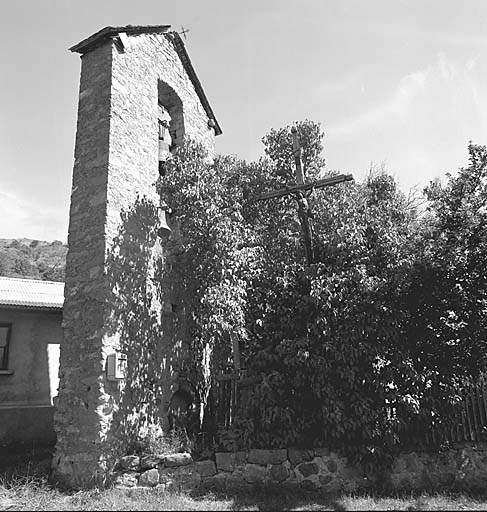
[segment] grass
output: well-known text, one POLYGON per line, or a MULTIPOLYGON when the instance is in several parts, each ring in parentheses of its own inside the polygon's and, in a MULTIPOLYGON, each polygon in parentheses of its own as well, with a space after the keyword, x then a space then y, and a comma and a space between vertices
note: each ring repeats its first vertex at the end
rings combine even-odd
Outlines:
POLYGON ((188 494, 172 494, 156 489, 115 489, 80 491, 73 493, 67 493, 51 487, 42 481, 20 479, 5 485, 0 485, 0 510, 32 510, 36 511, 51 510, 149 510, 153 511, 178 510, 254 511, 259 510, 334 510, 338 511, 353 510, 487 510, 487 500, 474 498, 464 495, 434 495, 383 497, 362 495, 328 496, 314 494, 270 492, 263 490, 257 493, 248 493, 229 496, 208 494, 201 496, 192 496, 188 494))
POLYGON ((267 488, 263 488, 226 495, 209 493, 202 495, 194 495, 187 493, 170 493, 157 489, 100 489, 72 492, 68 492, 55 488, 47 483, 50 458, 47 451, 38 451, 34 453, 0 458, 0 510, 12 511, 31 510, 37 511, 50 510, 191 510, 244 511, 267 510, 334 510, 338 511, 353 510, 482 510, 487 510, 487 496, 472 496, 465 494, 399 494, 395 496, 385 496, 365 494, 344 494, 335 496, 302 491, 290 492, 267 488))

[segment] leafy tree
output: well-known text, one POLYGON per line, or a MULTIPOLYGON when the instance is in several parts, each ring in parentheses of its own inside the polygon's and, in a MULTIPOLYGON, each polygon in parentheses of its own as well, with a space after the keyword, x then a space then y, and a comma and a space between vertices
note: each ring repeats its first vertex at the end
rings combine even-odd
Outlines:
MULTIPOLYGON (((403 317, 394 307, 403 276, 411 264, 409 228, 414 222, 405 208, 406 202, 390 176, 380 175, 369 179, 365 185, 346 185, 316 192, 312 201, 315 238, 315 262, 308 267, 299 256, 299 249, 289 252, 278 246, 279 238, 264 236, 261 241, 270 257, 262 262, 264 280, 252 282, 251 311, 255 344, 251 360, 252 369, 262 375, 262 385, 256 387, 244 423, 244 429, 252 442, 260 446, 272 446, 328 444, 364 449, 377 446, 393 433, 387 414, 393 405, 390 389, 393 370, 401 374, 403 352, 401 345, 401 321, 403 317)), ((288 206, 295 216, 295 206, 290 202, 288 206)))
MULTIPOLYGON (((421 346, 415 349, 429 352, 437 361, 436 375, 431 376, 432 380, 444 379, 446 374, 453 379, 458 377, 468 364, 468 377, 475 378, 486 367, 487 277, 485 271, 487 263, 487 148, 470 143, 468 147, 470 165, 459 170, 456 176, 449 175, 448 183, 443 187, 438 181, 433 183, 426 189, 431 217, 418 242, 420 253, 409 293, 413 332, 421 332, 421 346)), ((416 342, 411 334, 411 343, 416 342)))
POLYGON ((46 243, 35 240, 0 240, 0 275, 10 277, 20 277, 58 281, 63 281, 65 273, 65 262, 67 246, 61 242, 46 243))
MULTIPOLYGON (((445 187, 430 187, 431 215, 422 219, 387 173, 371 174, 363 184, 345 184, 315 191, 308 199, 313 213, 315 260, 310 266, 305 261, 295 199, 291 196, 265 201, 256 200, 263 191, 285 185, 291 178, 290 127, 273 131, 264 138, 268 158, 251 165, 231 157, 218 157, 211 163, 202 147, 191 143, 178 150, 160 183, 161 194, 173 211, 181 236, 181 270, 187 291, 187 311, 192 311, 191 338, 203 405, 208 399, 212 374, 232 363, 232 349, 237 341, 247 369, 257 379, 234 427, 240 443, 256 447, 333 445, 364 461, 383 461, 390 459, 396 446, 407 441, 412 426, 423 432, 430 425, 449 423, 465 376, 478 374, 484 366, 484 344, 485 278, 480 274, 485 262, 485 148, 471 147, 471 165, 445 187)), ((320 160, 321 134, 310 129, 308 166, 320 160)))
POLYGON ((291 131, 293 127, 296 129, 302 152, 302 158, 304 169, 310 179, 316 177, 325 164, 325 160, 322 155, 323 147, 322 141, 324 136, 320 124, 309 120, 305 120, 279 129, 272 129, 262 139, 265 149, 265 153, 275 165, 276 177, 285 182, 291 182, 295 180, 295 164, 293 152, 292 135, 291 131))

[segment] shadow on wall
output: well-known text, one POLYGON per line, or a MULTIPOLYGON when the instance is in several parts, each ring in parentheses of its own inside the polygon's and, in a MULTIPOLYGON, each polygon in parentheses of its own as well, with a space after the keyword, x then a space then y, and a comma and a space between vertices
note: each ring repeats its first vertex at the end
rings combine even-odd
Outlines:
POLYGON ((112 339, 113 347, 127 355, 127 371, 125 381, 107 381, 107 391, 112 395, 113 419, 108 437, 119 443, 118 448, 126 453, 134 449, 133 441, 145 438, 152 425, 161 427, 165 431, 169 429, 168 413, 171 397, 177 392, 179 372, 185 356, 187 344, 187 333, 184 308, 177 307, 181 302, 181 279, 178 273, 178 243, 174 231, 168 239, 160 239, 157 235, 160 220, 158 206, 145 198, 138 198, 132 208, 122 213, 122 221, 118 232, 113 242, 111 254, 107 258, 107 276, 112 292, 107 336, 112 339))

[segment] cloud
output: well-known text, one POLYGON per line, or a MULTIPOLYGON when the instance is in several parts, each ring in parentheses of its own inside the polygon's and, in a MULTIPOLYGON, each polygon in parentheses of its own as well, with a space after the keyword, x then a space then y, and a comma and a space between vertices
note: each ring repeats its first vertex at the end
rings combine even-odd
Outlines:
POLYGON ((30 238, 50 241, 56 239, 65 241, 67 232, 67 214, 46 204, 39 205, 24 199, 12 191, 6 191, 0 191, 0 217, 2 221, 0 229, 0 238, 30 238))
POLYGON ((393 94, 385 102, 373 106, 353 118, 344 120, 334 125, 329 125, 327 129, 328 133, 332 133, 336 136, 348 136, 354 133, 362 131, 395 118, 401 118, 408 114, 412 102, 417 95, 424 89, 427 78, 427 71, 418 71, 407 75, 402 78, 393 94))
POLYGON ((342 120, 334 125, 329 125, 327 131, 337 137, 342 136, 351 136, 372 128, 376 129, 383 125, 397 124, 406 121, 413 121, 419 125, 424 119, 426 115, 431 115, 435 110, 439 113, 446 110, 452 114, 451 121, 459 123, 468 131, 465 121, 473 120, 484 126, 487 121, 487 112, 485 108, 487 101, 487 94, 483 91, 479 91, 478 83, 482 83, 480 77, 476 76, 478 68, 478 56, 472 56, 464 62, 458 62, 450 60, 445 53, 439 53, 436 62, 424 69, 415 71, 401 78, 395 89, 386 100, 370 107, 354 117, 342 120))
POLYGON ((441 51, 430 65, 412 71, 398 80, 383 100, 370 105, 355 116, 345 118, 327 126, 328 162, 332 168, 339 168, 355 174, 357 178, 364 174, 370 162, 388 161, 387 170, 394 173, 405 189, 416 185, 423 186, 433 179, 467 164, 467 144, 469 140, 482 144, 486 144, 487 124, 487 91, 483 85, 487 82, 487 56, 475 54, 465 55, 461 58, 454 58, 441 51))

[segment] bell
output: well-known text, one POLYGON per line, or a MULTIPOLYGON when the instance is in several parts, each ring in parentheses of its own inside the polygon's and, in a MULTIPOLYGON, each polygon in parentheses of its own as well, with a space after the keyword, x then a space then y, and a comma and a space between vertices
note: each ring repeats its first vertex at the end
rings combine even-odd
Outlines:
POLYGON ((171 232, 171 229, 167 223, 166 214, 167 216, 167 211, 161 208, 159 216, 160 220, 160 225, 157 231, 157 233, 160 238, 164 238, 168 236, 171 232))

